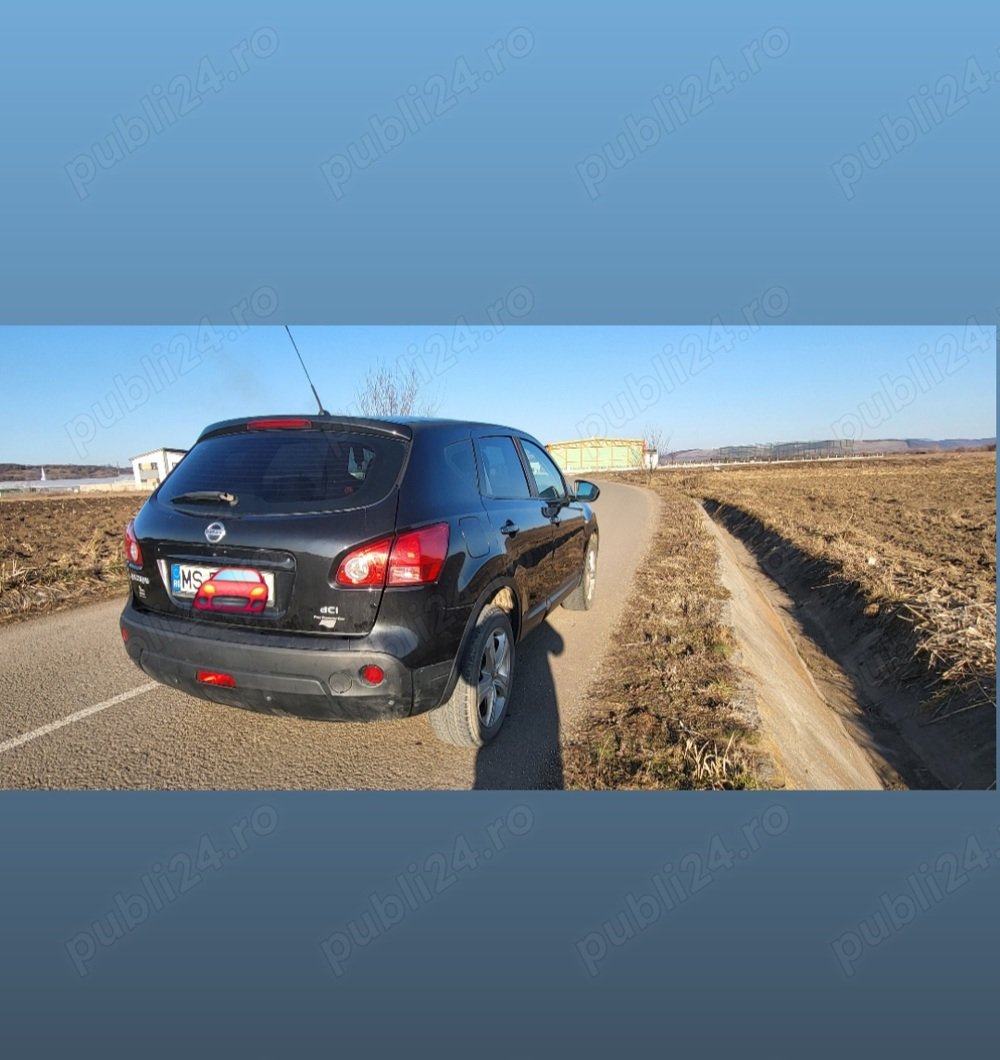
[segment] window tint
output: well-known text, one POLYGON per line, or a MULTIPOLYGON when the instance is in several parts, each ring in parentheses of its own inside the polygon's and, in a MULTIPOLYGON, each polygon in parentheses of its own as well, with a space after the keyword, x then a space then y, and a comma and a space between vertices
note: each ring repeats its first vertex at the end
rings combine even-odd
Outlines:
POLYGON ((511 499, 529 498, 531 495, 529 486, 513 440, 505 436, 494 436, 481 439, 479 444, 483 468, 482 490, 484 495, 496 498, 511 499))
POLYGON ((534 481, 540 497, 549 500, 560 500, 566 498, 566 489, 561 474, 549 455, 538 446, 522 438, 521 444, 525 452, 534 481))
POLYGON ((444 446, 444 462, 450 474, 450 478, 460 489, 460 495, 464 495, 470 492, 474 495, 478 492, 478 480, 474 453, 471 440, 463 440, 444 446))
MULTIPOLYGON (((220 435, 199 443, 165 481, 158 497, 168 503, 183 494, 205 491, 221 491, 235 494, 239 501, 234 510, 220 504, 219 510, 236 514, 269 514, 328 511, 370 505, 384 499, 394 485, 402 464, 405 448, 401 441, 360 434, 322 430, 277 430, 220 435)), ((199 511, 212 511, 212 504, 195 502, 199 511)), ((192 502, 178 501, 178 508, 192 502)))

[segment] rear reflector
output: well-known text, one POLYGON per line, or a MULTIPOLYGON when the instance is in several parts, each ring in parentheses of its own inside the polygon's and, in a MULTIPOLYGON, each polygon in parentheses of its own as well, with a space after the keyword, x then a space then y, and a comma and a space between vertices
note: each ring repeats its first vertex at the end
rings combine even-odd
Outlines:
POLYGON ((308 429, 312 427, 312 421, 304 418, 267 418, 248 421, 247 430, 295 429, 308 429))
POLYGON ((129 635, 125 627, 121 627, 121 633, 123 641, 127 643, 129 639, 129 635))
POLYGON ((230 675, 225 673, 209 671, 197 671, 196 678, 198 682, 208 685, 227 688, 235 688, 236 684, 234 678, 230 675))
POLYGON ((384 679, 384 671, 379 666, 371 664, 361 668, 360 675, 363 681, 370 685, 380 685, 384 679))

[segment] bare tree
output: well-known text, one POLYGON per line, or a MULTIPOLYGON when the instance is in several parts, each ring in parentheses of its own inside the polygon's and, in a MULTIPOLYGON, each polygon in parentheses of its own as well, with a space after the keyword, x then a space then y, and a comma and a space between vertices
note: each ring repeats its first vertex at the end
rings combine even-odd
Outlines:
POLYGON ((659 462, 660 453, 669 445, 670 435, 666 434, 663 429, 653 424, 647 424, 643 430, 643 462, 647 475, 647 481, 652 481, 654 472, 659 462))
POLYGON ((437 402, 422 394, 422 382, 415 367, 403 368, 390 368, 383 362, 378 362, 366 375, 362 384, 355 395, 357 409, 364 416, 378 417, 420 415, 433 415, 437 409, 437 402))

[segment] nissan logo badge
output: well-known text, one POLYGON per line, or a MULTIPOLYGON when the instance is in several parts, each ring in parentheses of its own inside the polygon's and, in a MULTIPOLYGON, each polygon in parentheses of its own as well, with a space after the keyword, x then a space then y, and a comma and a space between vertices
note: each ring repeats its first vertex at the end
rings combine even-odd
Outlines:
POLYGON ((222 540, 226 534, 226 530, 224 526, 221 522, 214 522, 207 527, 205 531, 205 537, 211 544, 216 544, 222 540))

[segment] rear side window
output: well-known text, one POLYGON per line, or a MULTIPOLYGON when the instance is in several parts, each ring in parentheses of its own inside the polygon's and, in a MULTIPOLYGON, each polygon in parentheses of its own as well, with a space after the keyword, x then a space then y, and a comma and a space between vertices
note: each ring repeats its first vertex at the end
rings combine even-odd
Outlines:
POLYGON ((238 514, 314 513, 369 506, 384 500, 396 482, 406 453, 403 441, 359 433, 322 430, 275 430, 221 435, 199 442, 163 484, 158 495, 161 502, 208 511, 214 510, 238 514), (202 499, 183 499, 182 495, 211 493, 217 491, 236 495, 235 507, 202 499))
POLYGON ((531 494, 527 479, 513 440, 506 436, 492 436, 480 439, 479 445, 483 472, 481 483, 483 495, 499 499, 529 499, 531 494))
POLYGON ((471 494, 475 496, 478 492, 478 483, 475 457, 471 440, 463 440, 451 443, 444 447, 444 462, 449 474, 449 484, 453 484, 457 493, 461 496, 471 494))

